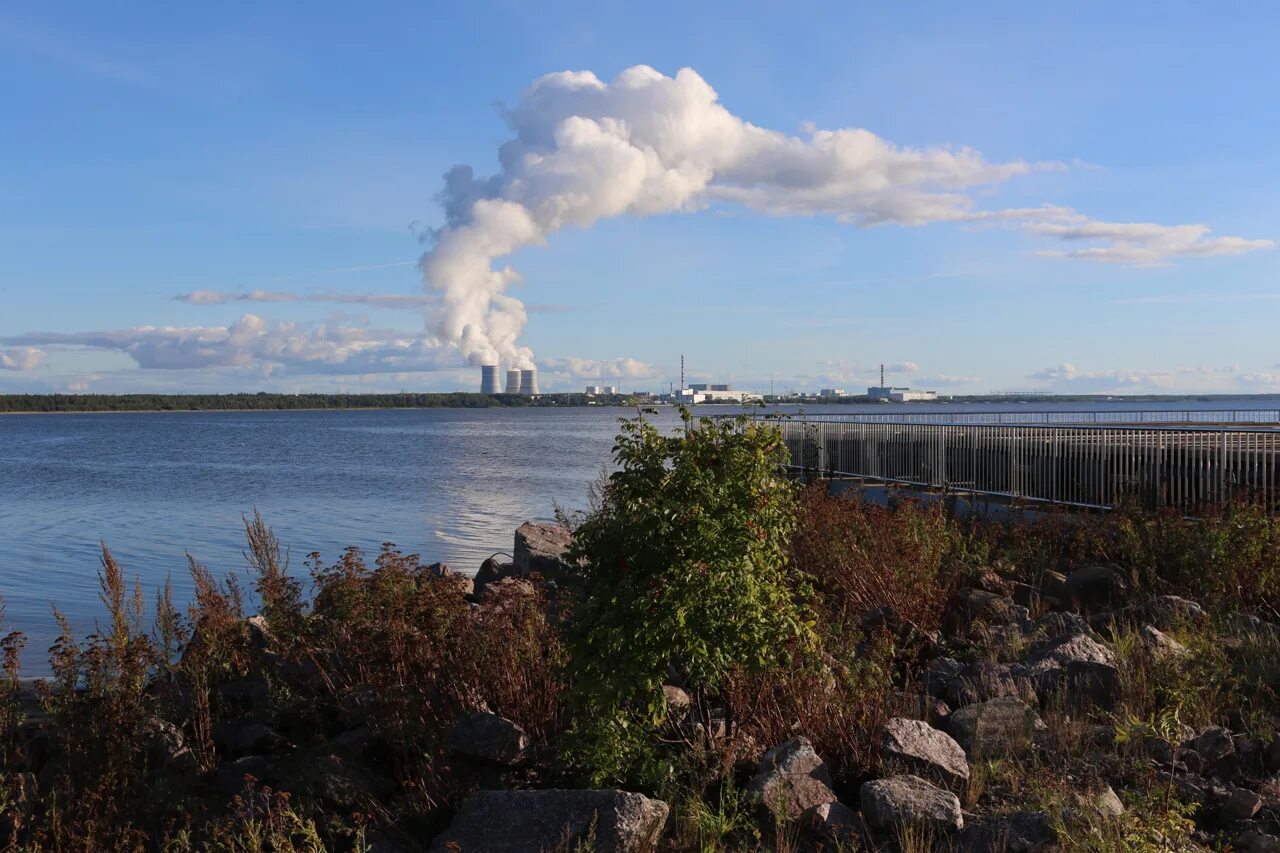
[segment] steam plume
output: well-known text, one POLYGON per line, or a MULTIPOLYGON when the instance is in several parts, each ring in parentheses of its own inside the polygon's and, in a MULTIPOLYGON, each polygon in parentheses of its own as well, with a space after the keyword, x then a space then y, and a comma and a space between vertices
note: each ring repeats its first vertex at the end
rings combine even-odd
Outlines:
POLYGON ((589 227, 603 218, 625 215, 646 216, 725 203, 776 216, 826 215, 861 227, 890 223, 908 226, 940 221, 1013 222, 1041 238, 1092 241, 1103 244, 1068 256, 1149 265, 1167 257, 1229 254, 1269 247, 1271 242, 1207 237, 1208 229, 1178 234, 1181 243, 1112 223, 1096 223, 1068 208, 1050 207, 1004 211, 976 211, 970 189, 1002 182, 1037 167, 1026 162, 990 163, 968 147, 900 148, 864 129, 821 130, 807 127, 803 138, 747 123, 720 104, 716 92, 691 68, 668 77, 647 66, 634 66, 607 85, 590 72, 560 72, 541 77, 502 113, 514 136, 499 148, 499 174, 478 178, 470 166, 456 166, 447 173, 439 198, 447 217, 420 263, 427 285, 438 292, 440 303, 432 313, 433 334, 458 348, 472 364, 506 362, 513 367, 531 367, 532 352, 517 342, 528 319, 523 304, 506 292, 521 276, 498 260, 522 248, 543 243, 549 235, 566 226, 589 227))

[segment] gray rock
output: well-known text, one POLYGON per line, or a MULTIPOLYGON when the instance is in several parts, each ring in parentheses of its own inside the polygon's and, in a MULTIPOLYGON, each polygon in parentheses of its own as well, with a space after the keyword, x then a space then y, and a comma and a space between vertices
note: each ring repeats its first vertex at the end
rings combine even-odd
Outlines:
POLYGON ((1260 795, 1253 791, 1243 788, 1234 788, 1219 809, 1219 818, 1225 825, 1238 821, 1251 819, 1261 810, 1262 800, 1260 795))
POLYGON ((1237 853, 1280 853, 1280 839, 1275 836, 1261 832, 1252 828, 1237 836, 1232 843, 1231 850, 1237 853))
POLYGON ((1057 636, 1035 644, 1030 650, 1027 659, 1027 665, 1034 673, 1056 666, 1065 666, 1072 662, 1084 662, 1102 664, 1115 667, 1116 661, 1115 654, 1110 648, 1087 633, 1072 633, 1057 636))
POLYGON ((1126 812, 1125 806, 1113 789, 1109 786, 1104 786, 1101 791, 1085 797, 1085 804, 1091 807, 1099 813, 1106 817, 1118 818, 1126 812))
POLYGON ((1011 597, 981 589, 965 588, 957 592, 951 603, 950 609, 944 622, 944 628, 949 635, 963 635, 974 622, 983 622, 994 625, 1021 625, 1029 623, 1029 612, 1026 608, 1015 603, 1011 597))
POLYGON ((1147 621, 1160 630, 1167 631, 1193 626, 1200 626, 1207 622, 1208 616, 1198 603, 1173 595, 1160 595, 1149 599, 1142 607, 1142 611, 1147 621))
POLYGON ((431 853, 454 851, 464 853, 522 853, 538 851, 589 849, 598 853, 639 853, 655 848, 664 828, 669 809, 666 803, 637 794, 618 790, 497 790, 476 792, 465 800, 450 826, 432 841, 431 853))
POLYGON ((1204 730, 1190 745, 1204 760, 1207 765, 1211 765, 1234 754, 1235 750, 1231 733, 1226 729, 1219 727, 1211 727, 1204 730))
POLYGON ((1108 707, 1113 706, 1119 696, 1120 680, 1114 652, 1087 632, 1062 635, 1039 643, 1032 647, 1027 660, 1027 669, 1034 676, 1041 695, 1065 689, 1069 692, 1068 699, 1108 707))
POLYGON ((1003 817, 993 818, 969 824, 956 836, 953 850, 957 853, 1046 853, 1059 849, 1057 833, 1047 815, 1038 812, 1021 812, 1003 817))
POLYGON ((955 794, 937 787, 918 777, 911 775, 900 775, 864 783, 860 790, 860 802, 863 816, 870 825, 876 828, 891 830, 903 825, 924 827, 928 830, 952 831, 962 828, 964 823, 959 800, 955 794))
POLYGON ((828 769, 807 738, 801 736, 789 740, 773 748, 766 753, 748 789, 753 798, 767 810, 778 821, 796 820, 808 808, 837 801, 837 797, 832 789, 832 778, 828 769))
POLYGON ((985 702, 972 704, 953 711, 946 722, 946 731, 961 745, 970 761, 982 757, 1003 757, 1021 754, 1030 748, 1037 733, 1046 727, 1034 709, 1016 697, 1002 697, 985 702))
POLYGON ((1139 634, 1143 644, 1155 659, 1179 659, 1187 657, 1190 653, 1188 648, 1159 629, 1152 625, 1144 625, 1139 634))
POLYGON ((530 744, 526 732, 516 723, 491 713, 479 711, 465 713, 451 728, 448 737, 449 748, 458 754, 504 766, 516 766, 526 757, 530 744))
POLYGON ((1045 614, 1033 623, 1028 633, 1032 637, 1041 640, 1050 640, 1065 636, 1090 633, 1089 623, 1077 614, 1063 611, 1055 611, 1045 614))
POLYGON ((1058 572, 1047 569, 1041 576, 1039 586, 1040 594, 1043 598, 1060 607, 1067 607, 1070 603, 1070 598, 1067 587, 1067 576, 1058 572))
POLYGON ((186 744, 181 729, 158 717, 152 717, 140 726, 136 736, 144 747, 149 767, 152 771, 163 771, 181 773, 193 771, 197 765, 194 754, 186 744))
POLYGON ((563 571, 568 565, 564 558, 565 554, 572 542, 571 530, 557 524, 526 522, 516 530, 514 545, 514 571, 521 576, 536 572, 548 577, 554 577, 563 571))
POLYGON ((483 596, 488 586, 506 578, 514 576, 515 572, 513 564, 507 563, 499 563, 495 557, 490 557, 483 562, 473 580, 473 597, 478 598, 483 596))
POLYGON ((926 675, 926 686, 930 694, 944 700, 953 708, 1005 696, 1015 696, 1029 702, 1035 702, 1037 694, 1036 676, 1026 667, 1020 664, 994 663, 983 661, 962 664, 943 657, 932 662, 926 675))
POLYGON ((963 748, 948 734, 933 728, 923 721, 900 718, 894 718, 885 724, 882 736, 882 750, 886 759, 903 764, 906 769, 927 778, 934 779, 949 787, 964 789, 968 782, 970 770, 963 748))
POLYGON ((1120 601, 1127 586, 1124 576, 1118 569, 1103 565, 1094 565, 1080 568, 1068 575, 1065 582, 1065 591, 1068 598, 1077 608, 1094 609, 1120 601))
POLYGON ((839 846, 852 844, 856 840, 860 819, 856 811, 838 802, 820 804, 807 810, 801 818, 806 829, 819 839, 839 846))

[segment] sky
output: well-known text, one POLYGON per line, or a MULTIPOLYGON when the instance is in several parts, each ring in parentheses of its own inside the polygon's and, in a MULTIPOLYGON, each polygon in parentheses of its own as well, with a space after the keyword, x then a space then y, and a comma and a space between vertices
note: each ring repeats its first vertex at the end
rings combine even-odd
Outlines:
POLYGON ((0 1, 0 392, 412 391, 477 390, 480 363, 537 364, 542 390, 575 390, 603 379, 626 390, 667 390, 685 356, 689 381, 718 381, 753 390, 864 389, 886 363, 891 383, 955 394, 1037 390, 1064 393, 1280 393, 1280 65, 1273 57, 1280 7, 1261 3, 919 3, 662 3, 84 3, 0 1))

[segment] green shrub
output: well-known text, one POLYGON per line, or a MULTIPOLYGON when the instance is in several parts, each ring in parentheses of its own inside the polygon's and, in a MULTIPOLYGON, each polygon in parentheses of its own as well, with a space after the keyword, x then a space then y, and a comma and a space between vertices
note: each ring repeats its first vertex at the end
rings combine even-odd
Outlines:
POLYGON ((812 645, 814 629, 801 602, 808 591, 787 560, 789 540, 796 527, 795 488, 784 474, 785 449, 777 429, 741 419, 697 422, 684 411, 684 434, 666 436, 641 416, 624 422, 613 454, 619 469, 609 479, 601 506, 578 527, 569 559, 582 563, 574 578, 576 594, 570 640, 576 755, 597 782, 635 776, 666 710, 661 684, 671 676, 687 685, 704 735, 710 736, 713 709, 723 711, 726 726, 732 731, 736 710, 721 691, 731 672, 760 672, 786 661, 796 649, 812 645))

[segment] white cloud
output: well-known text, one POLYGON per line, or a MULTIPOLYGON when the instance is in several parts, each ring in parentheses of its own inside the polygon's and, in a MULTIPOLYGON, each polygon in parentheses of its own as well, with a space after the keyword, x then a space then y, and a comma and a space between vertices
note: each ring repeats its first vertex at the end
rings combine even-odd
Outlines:
POLYGON ((914 380, 924 390, 934 386, 941 387, 949 387, 965 385, 973 385, 982 381, 982 377, 976 376, 938 374, 920 377, 914 380))
POLYGON ((63 349, 89 349, 119 351, 128 354, 141 369, 180 370, 226 367, 256 367, 268 372, 279 369, 317 373, 375 373, 429 370, 459 365, 456 351, 430 338, 397 331, 325 324, 307 328, 288 322, 270 323, 254 314, 246 314, 229 326, 163 327, 147 326, 123 330, 70 333, 32 333, 4 338, 0 342, 63 349))
POLYGON ((219 305, 236 302, 277 303, 297 303, 304 302, 354 304, 372 307, 400 309, 421 309, 438 301, 425 294, 400 295, 392 294, 319 293, 315 294, 300 294, 285 292, 258 290, 235 292, 199 290, 177 295, 174 300, 194 305, 219 305))
POLYGON ((23 371, 32 370, 41 363, 45 354, 42 350, 30 346, 26 346, 14 349, 0 350, 0 369, 16 371, 23 371))
POLYGON ((566 379, 650 379, 658 376, 658 371, 653 365, 630 358, 619 358, 600 360, 566 357, 544 359, 541 363, 541 370, 561 374, 566 379))
POLYGON ((1280 293, 1239 293, 1237 294, 1206 294, 1135 297, 1110 300, 1110 304, 1121 305, 1149 305, 1166 304, 1170 305, 1251 302, 1261 302, 1280 301, 1280 293))
POLYGON ((1210 237, 1210 227, 1203 224, 1167 226, 1154 223, 1132 222, 1126 223, 1101 221, 1070 211, 1056 214, 1051 218, 1024 222, 1022 227, 1031 233, 1073 244, 1084 244, 1079 248, 1064 250, 1041 250, 1040 255, 1147 267, 1164 265, 1178 258, 1235 255, 1274 247, 1274 241, 1267 239, 1247 239, 1236 237, 1210 237))
POLYGON ((1273 385, 1280 374, 1244 371, 1240 365, 1192 366, 1150 370, 1142 369, 1082 370, 1069 362, 1053 367, 1048 367, 1030 374, 1027 378, 1043 383, 1051 390, 1067 393, 1099 393, 1114 392, 1137 393, 1211 393, 1256 392, 1260 386, 1273 385))

